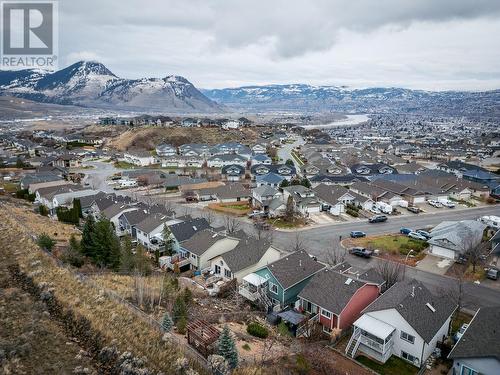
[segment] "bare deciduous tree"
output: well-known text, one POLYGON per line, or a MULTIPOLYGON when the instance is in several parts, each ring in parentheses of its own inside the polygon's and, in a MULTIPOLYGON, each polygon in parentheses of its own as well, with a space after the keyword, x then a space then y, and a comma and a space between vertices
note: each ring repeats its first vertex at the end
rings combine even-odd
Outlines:
POLYGON ((404 267, 401 263, 389 261, 379 261, 376 268, 378 272, 382 277, 385 282, 385 288, 387 289, 394 285, 397 282, 403 278, 404 267))
POLYGON ((228 215, 224 215, 223 218, 224 225, 228 233, 233 233, 239 230, 241 226, 241 225, 240 221, 236 218, 228 215))
POLYGON ((209 209, 207 209, 202 212, 202 216, 208 223, 210 225, 214 222, 215 218, 215 215, 213 211, 209 209))
POLYGON ((295 237, 291 247, 293 252, 305 250, 305 246, 303 242, 299 232, 295 232, 295 237))
POLYGON ((332 245, 329 251, 327 252, 326 257, 326 262, 331 265, 334 266, 341 263, 345 261, 346 255, 346 249, 342 247, 340 241, 333 239, 332 241, 332 245))

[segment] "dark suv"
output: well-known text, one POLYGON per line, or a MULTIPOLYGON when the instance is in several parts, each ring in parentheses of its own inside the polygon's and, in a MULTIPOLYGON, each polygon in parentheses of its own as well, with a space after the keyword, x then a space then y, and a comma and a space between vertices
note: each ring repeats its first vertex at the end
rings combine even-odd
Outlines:
POLYGON ((370 258, 372 256, 373 252, 374 251, 361 247, 355 247, 351 249, 350 248, 350 253, 357 256, 366 258, 370 258))
POLYGON ((387 216, 383 215, 376 215, 370 218, 369 219, 369 223, 375 223, 384 222, 388 220, 387 216))

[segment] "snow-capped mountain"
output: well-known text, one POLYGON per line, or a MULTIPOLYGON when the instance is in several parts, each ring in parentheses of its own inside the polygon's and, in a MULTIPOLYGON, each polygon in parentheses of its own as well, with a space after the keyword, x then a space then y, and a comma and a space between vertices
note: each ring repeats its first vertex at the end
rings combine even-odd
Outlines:
POLYGON ((481 92, 445 91, 439 92, 406 89, 402 88, 377 88, 353 89, 343 86, 316 86, 300 84, 249 86, 244 87, 206 90, 201 91, 209 98, 223 105, 237 109, 252 112, 286 111, 299 112, 344 112, 367 113, 402 113, 477 116, 500 116, 500 90, 481 92))
POLYGON ((183 77, 175 76, 168 76, 162 79, 154 78, 149 78, 134 80, 119 78, 101 63, 90 61, 81 61, 54 73, 50 73, 38 70, 0 71, 0 95, 8 95, 21 97, 42 102, 61 104, 68 104, 99 108, 141 111, 170 112, 186 113, 191 112, 220 112, 221 108, 205 96, 183 77))

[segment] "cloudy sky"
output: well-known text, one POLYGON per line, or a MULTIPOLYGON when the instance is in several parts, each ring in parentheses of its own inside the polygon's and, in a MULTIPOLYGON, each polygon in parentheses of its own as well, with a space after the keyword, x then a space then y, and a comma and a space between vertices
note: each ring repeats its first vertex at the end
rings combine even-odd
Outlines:
POLYGON ((347 85, 356 87, 393 86, 440 90, 449 89, 482 90, 500 88, 500 1, 496 0, 184 0, 84 0, 59 0, 60 68, 81 59, 99 60, 117 75, 128 78, 161 77, 172 74, 183 75, 199 87, 215 88, 274 83, 306 83, 320 85, 347 85))

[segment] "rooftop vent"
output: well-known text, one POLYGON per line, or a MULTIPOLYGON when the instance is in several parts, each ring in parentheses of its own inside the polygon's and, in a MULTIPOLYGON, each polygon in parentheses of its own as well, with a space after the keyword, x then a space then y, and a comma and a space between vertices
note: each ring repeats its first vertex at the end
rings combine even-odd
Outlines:
POLYGON ((196 226, 192 226, 193 230, 196 231, 197 231, 197 227, 196 226))
POLYGON ((348 278, 345 282, 345 285, 350 285, 353 280, 352 278, 348 278))
POLYGON ((434 313, 436 310, 430 303, 426 303, 426 306, 434 313))

